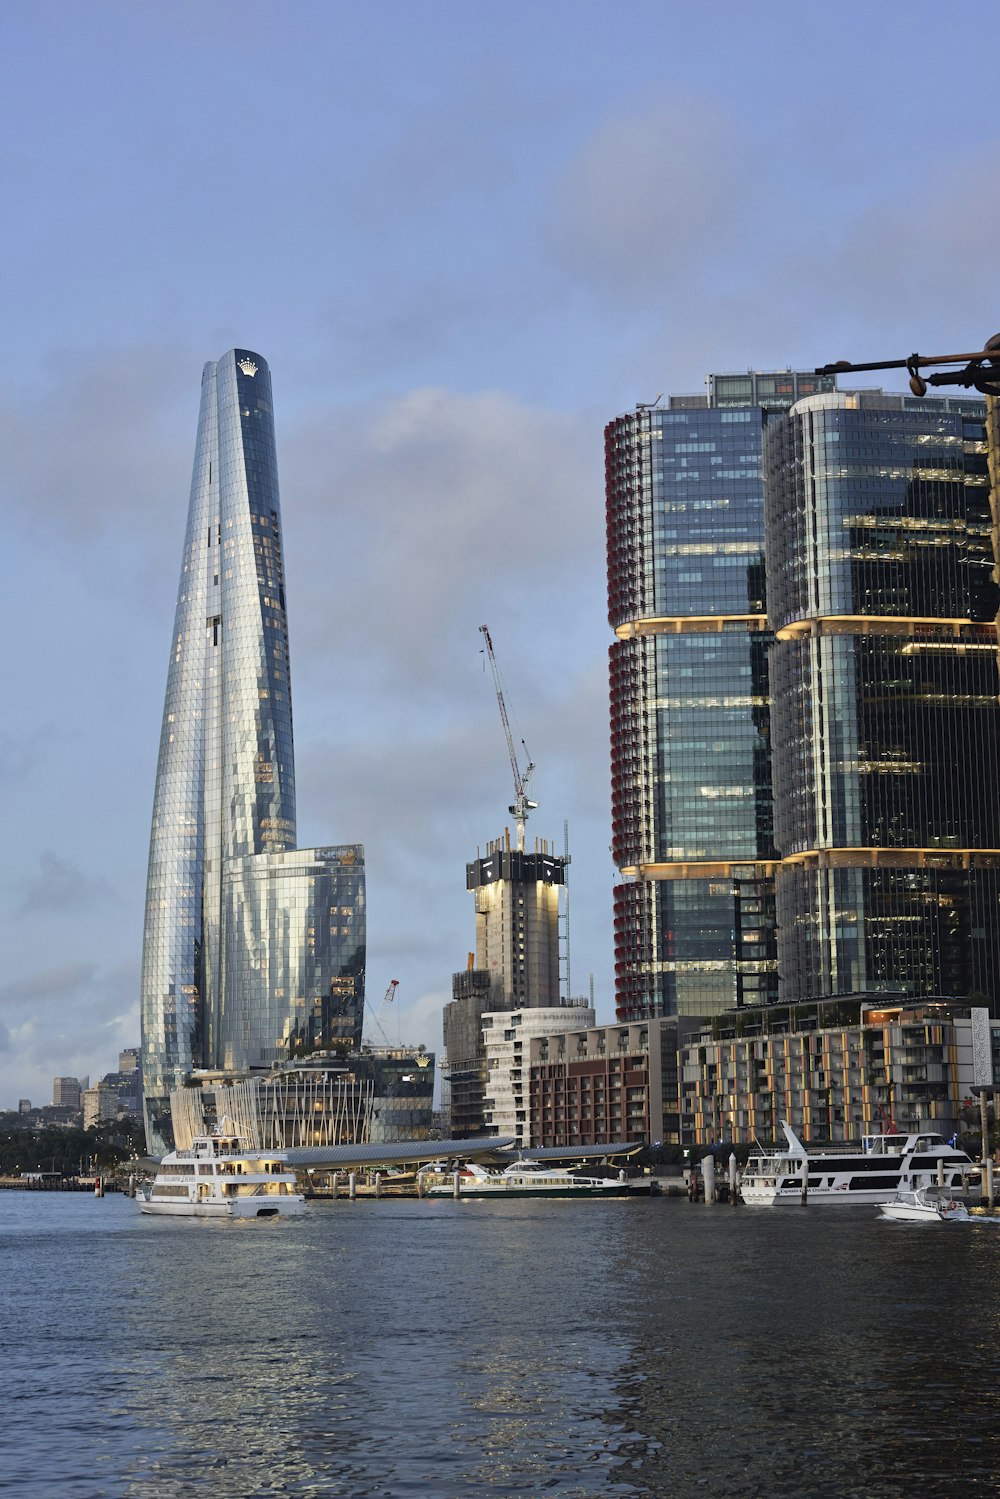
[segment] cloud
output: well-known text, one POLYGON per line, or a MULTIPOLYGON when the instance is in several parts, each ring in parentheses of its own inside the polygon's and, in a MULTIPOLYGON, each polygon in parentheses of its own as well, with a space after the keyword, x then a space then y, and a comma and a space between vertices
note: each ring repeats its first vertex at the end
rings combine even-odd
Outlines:
POLYGON ((73 863, 50 851, 43 851, 39 858, 39 874, 24 883, 18 909, 21 914, 48 913, 76 914, 88 912, 110 903, 118 903, 118 897, 110 884, 101 877, 89 874, 73 863))
MULTIPOLYGON (((994 307, 992 247, 1000 230, 1000 193, 992 168, 1000 143, 992 140, 961 153, 929 154, 903 183, 878 177, 847 196, 842 185, 826 197, 798 171, 778 175, 761 142, 750 142, 761 168, 754 178, 767 212, 734 221, 742 252, 721 275, 684 295, 684 284, 665 287, 662 298, 649 298, 643 327, 627 359, 632 384, 638 392, 698 390, 706 372, 748 368, 810 368, 835 359, 900 358, 917 348, 934 353, 973 349, 1000 327, 994 307)), ((825 157, 812 160, 813 178, 837 177, 836 158, 828 144, 825 157)), ((901 377, 871 373, 856 383, 901 388, 901 377)))
POLYGON ((703 270, 732 249, 732 225, 738 220, 744 233, 754 213, 747 145, 737 126, 721 106, 696 97, 677 95, 604 122, 584 143, 554 186, 547 232, 549 248, 561 266, 608 297, 656 306, 663 284, 703 270))
POLYGON ((0 398, 0 438, 5 454, 2 503, 14 521, 43 535, 50 544, 96 543, 110 531, 120 540, 131 536, 152 547, 177 535, 176 554, 179 564, 181 540, 177 525, 189 479, 196 407, 191 411, 190 430, 183 452, 177 443, 180 411, 196 402, 198 362, 189 352, 165 347, 134 347, 92 359, 69 354, 54 364, 48 385, 33 395, 7 390, 0 398))
POLYGON ((290 599, 309 597, 309 609, 291 617, 293 633, 303 617, 307 633, 293 637, 297 668, 367 678, 369 690, 401 686, 456 697, 456 663, 480 647, 475 627, 498 607, 525 609, 529 626, 550 636, 558 631, 557 600, 562 581, 602 562, 603 505, 598 467, 599 435, 576 416, 529 406, 500 391, 468 395, 440 389, 418 389, 391 400, 327 411, 287 437, 282 450, 283 491, 295 500, 285 506, 290 599))
POLYGON ((139 1040, 138 974, 131 965, 104 967, 86 960, 72 960, 22 976, 0 987, 0 1001, 5 1009, 0 1045, 4 1060, 0 1068, 0 1108, 20 1097, 48 1098, 53 1075, 99 1076, 115 1068, 119 1050, 139 1040))
POLYGON ((89 961, 71 960, 55 966, 0 985, 0 1003, 11 1004, 32 1004, 42 1001, 62 1001, 90 985, 97 973, 97 966, 89 961))
MULTIPOLYGON (((450 988, 438 988, 424 993, 406 1009, 405 1014, 399 1021, 405 1043, 416 1046, 422 1043, 430 1050, 440 1055, 443 1050, 441 1035, 441 1020, 443 1008, 452 998, 450 988)), ((383 1015, 382 1023, 388 1031, 389 1027, 383 1015)))
MULTIPOLYGON (((817 267, 822 267, 825 283, 861 328, 907 325, 920 348, 928 348, 927 339, 936 337, 948 340, 941 353, 976 348, 1000 328, 1000 318, 995 311, 995 245, 1000 234, 1000 189, 996 181, 995 164, 1000 142, 995 139, 963 154, 931 155, 917 179, 885 193, 844 222, 842 235, 827 248, 814 246, 817 267)), ((909 343, 904 350, 890 352, 884 357, 899 357, 911 351, 909 343)))

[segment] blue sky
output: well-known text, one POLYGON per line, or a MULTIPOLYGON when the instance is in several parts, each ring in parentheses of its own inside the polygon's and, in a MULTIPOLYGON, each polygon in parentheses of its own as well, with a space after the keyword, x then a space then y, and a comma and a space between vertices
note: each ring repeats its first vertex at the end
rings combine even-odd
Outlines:
POLYGON ((994 283, 1000 211, 994 72, 999 25, 993 5, 744 3, 336 4, 35 3, 0 17, 3 333, 0 385, 8 765, 0 997, 0 1104, 48 1100, 52 1075, 105 1071, 138 1036, 137 987, 151 792, 203 362, 238 344, 264 353, 273 371, 287 566, 301 843, 362 840, 369 851, 369 995, 397 977, 400 1034, 440 1049, 440 1009, 475 937, 463 866, 507 822, 510 770, 477 627, 490 624, 518 724, 538 765, 532 833, 573 843, 573 988, 593 973, 599 1014, 613 1013, 603 512, 603 422, 660 391, 698 390, 706 372, 973 348, 1000 326, 994 283))

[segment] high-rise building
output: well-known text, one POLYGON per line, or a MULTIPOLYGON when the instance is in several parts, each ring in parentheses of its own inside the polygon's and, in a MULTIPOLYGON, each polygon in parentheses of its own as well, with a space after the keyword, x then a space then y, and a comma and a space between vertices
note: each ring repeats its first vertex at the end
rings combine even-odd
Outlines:
POLYGON ((618 638, 610 650, 613 856, 625 879, 615 889, 616 1008, 619 1022, 672 1014, 711 1015, 733 1005, 773 1001, 777 995, 768 656, 769 641, 764 558, 763 433, 769 418, 805 395, 833 388, 832 379, 790 372, 710 376, 707 395, 671 397, 666 406, 641 406, 605 428, 609 620, 618 638))
POLYGON ((466 865, 466 881, 475 898, 476 952, 469 955, 469 968, 452 976, 452 1000, 444 1009, 445 1078, 451 1117, 450 1132, 454 1138, 469 1138, 483 1133, 487 1061, 483 1025, 485 1012, 560 1006, 560 889, 565 886, 569 856, 555 854, 546 840, 536 840, 534 852, 511 846, 509 834, 488 843, 486 855, 466 865))
POLYGON ((565 883, 568 858, 554 853, 546 840, 537 840, 534 853, 511 848, 509 838, 489 843, 486 856, 467 865, 467 887, 474 892, 476 919, 476 968, 490 974, 499 1002, 497 1009, 558 1005, 560 998, 559 890, 565 883))
POLYGON ((112 1082, 105 1078, 86 1090, 82 1093, 83 1127, 88 1129, 116 1119, 119 1111, 118 1096, 117 1091, 112 1082))
POLYGON ((984 405, 980 400, 919 398, 866 391, 812 396, 768 427, 765 444, 766 529, 775 820, 778 966, 783 1003, 844 993, 896 990, 912 997, 983 995, 995 1014, 1000 1004, 1000 804, 995 793, 1000 733, 995 633, 998 593, 993 577, 984 405))
POLYGON ((79 1079, 75 1077, 56 1077, 53 1083, 53 1097, 52 1101, 54 1106, 67 1107, 78 1110, 81 1108, 81 1085, 79 1079))
POLYGON ((997 613, 982 402, 832 390, 832 379, 790 374, 711 378, 707 397, 672 398, 666 409, 642 407, 607 428, 609 605, 618 640, 611 651, 614 853, 625 879, 616 892, 616 998, 620 1021, 662 1014, 709 1015, 751 1004, 804 1001, 847 992, 976 997, 1000 1014, 1000 812, 993 785, 1000 724, 992 621, 997 613))
POLYGON ((188 517, 168 673, 152 820, 142 971, 142 1046, 147 1146, 155 1156, 170 1146, 169 1094, 195 1066, 241 1070, 282 1060, 295 1042, 359 1044, 361 1033, 365 939, 363 850, 356 845, 297 851, 289 649, 270 373, 262 356, 239 348, 205 366, 188 517))

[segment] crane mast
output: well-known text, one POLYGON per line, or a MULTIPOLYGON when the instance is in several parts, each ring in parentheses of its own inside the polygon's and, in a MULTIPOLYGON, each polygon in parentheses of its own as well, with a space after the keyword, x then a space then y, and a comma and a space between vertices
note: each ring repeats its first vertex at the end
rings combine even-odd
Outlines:
POLYGON ((527 787, 535 767, 528 757, 523 738, 521 744, 528 762, 524 772, 520 770, 506 705, 498 666, 488 626, 484 624, 479 627, 484 639, 486 652, 490 665, 513 774, 514 786, 514 801, 508 809, 515 820, 517 850, 523 853, 525 845, 525 825, 529 811, 539 805, 527 797, 527 787))

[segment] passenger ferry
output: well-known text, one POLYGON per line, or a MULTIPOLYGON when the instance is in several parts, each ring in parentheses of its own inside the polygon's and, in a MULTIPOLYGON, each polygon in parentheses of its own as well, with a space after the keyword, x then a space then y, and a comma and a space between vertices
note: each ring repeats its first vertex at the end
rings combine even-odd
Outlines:
POLYGON ((195 1137, 192 1148, 168 1153, 160 1164, 153 1184, 143 1191, 139 1206, 141 1213, 190 1217, 255 1219, 294 1216, 304 1211, 304 1197, 297 1192, 295 1178, 282 1151, 244 1151, 228 1120, 223 1120, 218 1134, 195 1137))
POLYGON ((943 1162, 945 1187, 961 1187, 964 1178, 976 1169, 968 1154, 949 1145, 940 1135, 919 1133, 866 1135, 859 1153, 848 1146, 811 1155, 785 1120, 781 1125, 787 1141, 787 1149, 752 1154, 740 1180, 742 1200, 750 1206, 797 1205, 802 1201, 803 1166, 806 1162, 807 1202, 842 1205, 879 1205, 894 1199, 899 1190, 910 1191, 938 1184, 938 1165, 943 1162))
MULTIPOLYGON (((458 1196, 465 1198, 564 1197, 615 1197, 628 1195, 628 1184, 621 1175, 618 1179, 575 1175, 569 1168, 547 1167, 535 1161, 518 1161, 501 1172, 491 1172, 473 1163, 458 1170, 458 1196)), ((455 1174, 440 1162, 423 1170, 421 1174, 424 1196, 455 1196, 455 1174)))

